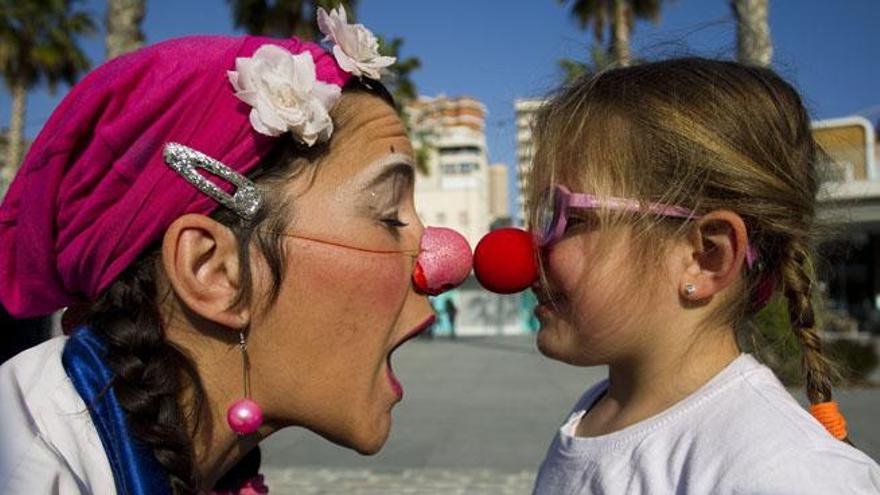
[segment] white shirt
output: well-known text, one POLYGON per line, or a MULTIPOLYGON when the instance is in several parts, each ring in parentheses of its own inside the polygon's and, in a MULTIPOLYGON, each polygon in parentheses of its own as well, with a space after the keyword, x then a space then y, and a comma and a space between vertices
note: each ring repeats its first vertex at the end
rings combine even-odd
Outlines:
POLYGON ((834 438, 794 400, 769 369, 744 353, 696 392, 658 415, 613 433, 591 438, 575 437, 576 427, 588 408, 607 390, 607 379, 586 392, 556 436, 538 473, 534 493, 538 495, 607 494, 880 494, 880 467, 864 453, 834 438))
POLYGON ((103 447, 85 404, 64 371, 60 356, 67 338, 57 337, 19 354, 0 367, 0 494, 79 494, 112 495, 116 493, 113 475, 103 447))

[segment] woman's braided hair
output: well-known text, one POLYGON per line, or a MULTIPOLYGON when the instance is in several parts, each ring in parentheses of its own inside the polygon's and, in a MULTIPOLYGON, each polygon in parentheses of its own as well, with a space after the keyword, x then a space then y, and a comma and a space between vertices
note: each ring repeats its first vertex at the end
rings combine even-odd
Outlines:
MULTIPOLYGON (((156 303, 155 264, 157 256, 154 252, 132 265, 92 306, 89 319, 91 327, 104 338, 107 348, 106 363, 115 375, 112 388, 120 404, 128 414, 128 423, 133 435, 144 444, 152 446, 157 460, 167 470, 174 493, 194 493, 194 485, 190 434, 181 425, 187 424, 177 401, 184 377, 196 386, 200 383, 193 364, 182 351, 166 341, 160 315, 156 303)), ((194 393, 193 411, 201 407, 202 393, 194 393)))
MULTIPOLYGON (((85 320, 105 341, 107 348, 106 362, 115 375, 111 387, 122 408, 126 411, 129 428, 136 439, 151 448, 170 479, 172 492, 176 494, 194 494, 203 489, 194 465, 193 437, 204 410, 204 391, 192 359, 182 350, 167 340, 159 304, 160 249, 156 245, 129 267, 92 305, 85 320), (179 402, 183 390, 189 391, 186 412, 179 402)), ((283 237, 265 233, 282 231, 289 225, 293 212, 292 206, 278 191, 279 187, 329 151, 329 142, 308 149, 298 144, 288 133, 278 138, 273 148, 248 176, 264 191, 264 203, 253 219, 247 222, 228 209, 218 209, 211 217, 232 230, 238 242, 241 272, 241 289, 233 305, 249 303, 252 297, 252 282, 249 257, 251 245, 256 245, 271 273, 271 285, 266 304, 272 304, 277 297, 286 271, 283 237)), ((384 87, 376 82, 352 78, 344 88, 346 92, 366 92, 378 96, 394 107, 393 99, 384 87)), ((247 456, 220 484, 229 484, 230 479, 241 480, 259 468, 259 452, 247 456)))
MULTIPOLYGON (((93 304, 87 322, 102 337, 107 347, 106 363, 115 375, 112 388, 126 415, 133 436, 152 448, 157 460, 168 473, 173 493, 182 494, 196 493, 200 485, 193 464, 193 434, 198 427, 204 408, 204 392, 194 364, 185 352, 167 340, 160 310, 157 278, 160 260, 160 250, 156 246, 129 267, 93 304), (181 391, 190 388, 189 418, 179 403, 181 391)), ((271 194, 271 188, 264 188, 266 200, 252 222, 245 222, 228 210, 218 210, 212 217, 232 229, 239 243, 240 265, 242 269, 242 288, 238 295, 238 302, 244 303, 251 298, 251 277, 247 246, 254 240, 269 267, 273 288, 269 299, 276 297, 285 271, 283 250, 280 237, 253 235, 258 226, 270 223, 270 229, 287 224, 290 210, 271 194)), ((277 147, 278 153, 270 153, 254 180, 262 186, 289 173, 289 167, 270 164, 295 163, 295 159, 276 156, 284 150, 297 149, 291 141, 277 147)))

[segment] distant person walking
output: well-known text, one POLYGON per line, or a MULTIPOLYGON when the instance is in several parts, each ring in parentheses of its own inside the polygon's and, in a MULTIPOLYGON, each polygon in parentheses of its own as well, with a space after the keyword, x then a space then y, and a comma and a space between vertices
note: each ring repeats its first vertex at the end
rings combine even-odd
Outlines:
POLYGON ((456 337, 456 318, 458 310, 452 299, 448 298, 446 300, 444 309, 447 314, 449 320, 450 326, 450 338, 455 339, 456 337))

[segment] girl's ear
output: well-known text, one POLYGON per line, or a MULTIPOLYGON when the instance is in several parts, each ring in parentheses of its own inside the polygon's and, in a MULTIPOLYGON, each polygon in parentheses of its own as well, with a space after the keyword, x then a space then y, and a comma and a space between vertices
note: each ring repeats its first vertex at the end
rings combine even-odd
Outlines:
POLYGON ((225 226, 206 216, 197 214, 186 214, 175 220, 165 233, 162 245, 162 262, 170 287, 183 304, 200 317, 228 328, 238 329, 246 327, 250 319, 249 308, 232 308, 240 287, 240 269, 238 261, 238 246, 234 234, 225 226))
POLYGON ((700 217, 688 233, 689 255, 686 268, 681 277, 679 290, 682 297, 693 302, 712 297, 730 285, 740 276, 748 247, 747 231, 743 220, 737 213, 725 210, 716 210, 700 217))

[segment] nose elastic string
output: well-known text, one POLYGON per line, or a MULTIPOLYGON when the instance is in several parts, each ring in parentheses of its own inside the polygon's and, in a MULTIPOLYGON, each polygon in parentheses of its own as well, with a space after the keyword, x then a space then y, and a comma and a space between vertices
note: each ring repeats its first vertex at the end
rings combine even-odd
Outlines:
POLYGON ((318 243, 357 251, 372 254, 401 254, 415 258, 416 258, 421 254, 422 250, 378 250, 360 247, 318 238, 285 232, 267 230, 264 232, 318 243))
POLYGON ((415 259, 412 276, 412 280, 417 291, 429 295, 437 295, 460 285, 470 273, 473 262, 472 252, 466 239, 456 231, 447 228, 429 227, 424 230, 419 249, 415 250, 376 250, 289 232, 266 230, 264 232, 366 253, 384 255, 393 254, 404 255, 415 259))

